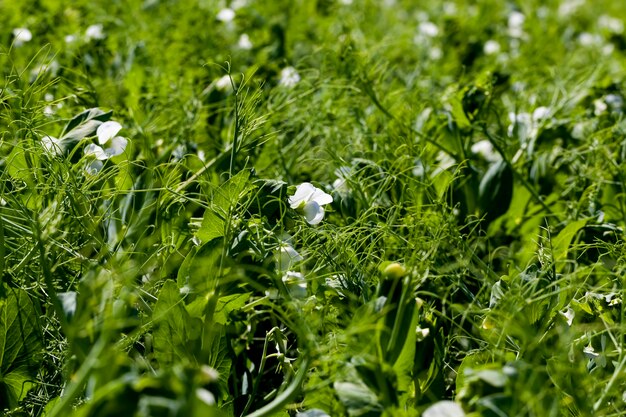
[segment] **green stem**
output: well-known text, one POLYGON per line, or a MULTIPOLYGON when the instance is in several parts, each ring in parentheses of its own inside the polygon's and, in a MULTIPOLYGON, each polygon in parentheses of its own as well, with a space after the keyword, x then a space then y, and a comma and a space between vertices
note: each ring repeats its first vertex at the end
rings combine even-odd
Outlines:
POLYGON ((273 401, 256 411, 246 416, 248 417, 268 417, 273 415, 281 410, 296 397, 307 374, 310 361, 310 359, 305 353, 299 368, 292 381, 285 390, 276 396, 273 401))

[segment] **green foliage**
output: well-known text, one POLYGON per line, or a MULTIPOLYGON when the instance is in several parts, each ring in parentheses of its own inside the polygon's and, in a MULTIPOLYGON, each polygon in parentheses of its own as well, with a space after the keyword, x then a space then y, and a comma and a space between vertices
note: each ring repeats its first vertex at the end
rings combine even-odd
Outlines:
POLYGON ((623 304, 626 212, 624 55, 626 14, 618 1, 479 2, 417 2, 406 0, 196 1, 62 2, 0 1, 0 66, 3 78, 0 90, 0 414, 11 416, 397 416, 468 415, 501 416, 624 415, 625 369, 623 304), (109 121, 123 126, 114 139, 98 138, 98 127, 109 121), (292 195, 304 181, 317 189, 294 206, 292 195))

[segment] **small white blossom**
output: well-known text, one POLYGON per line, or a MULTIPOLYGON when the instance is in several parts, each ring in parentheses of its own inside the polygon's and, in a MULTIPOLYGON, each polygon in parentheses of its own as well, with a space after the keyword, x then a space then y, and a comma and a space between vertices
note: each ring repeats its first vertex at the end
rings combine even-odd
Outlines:
POLYGON ((524 23, 526 18, 524 14, 518 11, 514 11, 509 15, 508 20, 508 35, 514 38, 518 38, 522 37, 524 33, 523 30, 524 23))
POLYGON ((417 339, 418 341, 422 341, 427 337, 428 337, 430 333, 430 329, 428 328, 422 328, 419 326, 417 326, 416 329, 416 333, 417 339))
POLYGON ((568 325, 569 326, 571 326, 575 317, 575 313, 573 309, 570 307, 567 308, 567 309, 563 311, 559 311, 559 315, 560 314, 565 318, 568 325))
POLYGON ((76 35, 70 34, 69 34, 64 37, 64 39, 65 43, 69 44, 74 43, 77 39, 76 35))
POLYGON ((231 9, 236 10, 247 6, 248 4, 248 0, 233 0, 230 5, 231 9))
POLYGON ((550 108, 544 106, 540 106, 533 111, 532 117, 533 121, 537 122, 542 120, 547 119, 550 114, 550 108))
POLYGON ((209 406, 213 406, 216 404, 216 400, 214 395, 209 391, 207 389, 201 388, 197 388, 196 391, 196 397, 201 401, 207 405, 209 406))
POLYGON ((248 35, 244 33, 239 38, 238 43, 238 47, 243 50, 249 50, 253 48, 253 45, 248 35))
POLYGON ((235 17, 235 12, 233 9, 229 8, 224 8, 219 11, 217 15, 217 19, 222 22, 227 23, 228 23, 233 21, 235 17))
POLYGON ((85 35, 87 39, 92 40, 97 40, 104 39, 105 35, 103 31, 103 25, 101 24, 93 24, 95 25, 90 25, 86 30, 85 35))
POLYGON ((228 74, 221 77, 215 81, 215 87, 220 91, 228 91, 232 90, 232 85, 230 76, 228 74))
POLYGON ((608 43, 603 46, 602 45, 601 51, 603 55, 609 55, 613 53, 615 49, 615 45, 611 43, 608 43))
POLYGON ((431 47, 429 51, 429 58, 435 61, 441 59, 443 55, 443 51, 438 47, 431 47))
POLYGON ((572 14, 576 13, 581 6, 585 4, 585 0, 565 0, 559 5, 558 12, 559 16, 563 18, 569 18, 572 14))
POLYGON ((443 5, 443 11, 445 15, 450 16, 456 15, 458 11, 456 4, 453 2, 445 2, 443 5))
POLYGON ((595 359, 599 357, 600 356, 599 352, 598 354, 590 343, 588 346, 587 346, 583 349, 583 353, 590 359, 595 359))
POLYGON ((103 166, 103 161, 122 154, 125 150, 128 143, 127 139, 120 136, 116 136, 123 127, 118 122, 112 121, 108 121, 101 124, 98 128, 96 133, 98 138, 99 145, 93 144, 93 143, 86 146, 84 150, 85 155, 93 157, 96 161, 92 162, 88 171, 92 172, 94 171, 98 172, 103 166))
POLYGON ((443 151, 439 151, 436 157, 437 163, 438 161, 438 165, 432 172, 430 176, 434 178, 442 172, 454 166, 456 162, 454 158, 447 153, 443 151))
POLYGON ((412 174, 416 177, 419 178, 423 178, 426 172, 426 168, 422 160, 418 158, 418 159, 415 160, 415 164, 412 170, 412 174))
POLYGON ((304 259, 290 244, 285 243, 280 246, 277 256, 277 263, 278 269, 282 271, 286 271, 290 269, 298 262, 304 259))
POLYGON ((624 106, 624 100, 620 95, 616 94, 607 94, 604 99, 605 102, 611 110, 611 111, 618 112, 622 111, 622 110, 624 106))
POLYGON ((332 203, 333 199, 332 196, 313 186, 312 184, 306 182, 301 184, 297 187, 296 192, 293 196, 289 197, 289 203, 292 209, 301 211, 304 215, 307 222, 312 225, 315 225, 321 222, 324 217, 325 212, 323 206, 324 205, 332 203))
POLYGON ((282 69, 280 73, 279 85, 287 87, 292 87, 299 83, 301 79, 300 75, 294 67, 289 66, 282 69))
POLYGON ((423 413, 421 417, 465 417, 466 415, 461 406, 452 401, 444 400, 435 403, 427 408, 423 413))
POLYGON ((31 41, 32 39, 32 33, 27 28, 19 27, 21 28, 17 28, 13 29, 12 33, 14 37, 14 45, 17 47, 21 46, 26 43, 31 41))
POLYGON ((592 34, 588 32, 582 32, 578 37, 578 41, 581 46, 588 47, 594 47, 603 44, 603 39, 601 35, 597 34, 592 34))
POLYGON ((601 15, 598 20, 598 26, 603 29, 605 29, 615 34, 622 34, 624 30, 624 25, 623 21, 618 18, 606 15, 601 15))
POLYGON ((594 115, 598 116, 602 114, 606 111, 608 107, 605 101, 601 99, 597 99, 593 101, 594 109, 594 115))
POLYGON ((337 178, 333 182, 332 186, 335 191, 344 197, 350 193, 350 189, 348 183, 348 179, 351 174, 351 168, 347 166, 343 166, 334 171, 337 178))
POLYGON ((482 140, 472 145, 471 152, 477 155, 479 155, 483 158, 488 162, 496 162, 501 159, 501 155, 497 152, 495 150, 492 144, 489 140, 482 140))
POLYGON ((44 136, 41 140, 41 144, 45 151, 52 155, 59 156, 63 153, 62 152, 61 141, 57 138, 50 136, 44 136))
POLYGON ((296 272, 288 271, 283 275, 282 280, 286 287, 292 297, 297 298, 305 298, 307 295, 307 283, 302 273, 296 272))
POLYGON ((423 35, 427 37, 436 37, 439 33, 439 29, 435 23, 428 21, 423 21, 425 22, 420 22, 418 26, 418 31, 423 35))
POLYGON ((492 55, 496 54, 500 52, 501 48, 500 43, 495 40, 489 40, 484 44, 483 48, 483 52, 487 55, 492 55))

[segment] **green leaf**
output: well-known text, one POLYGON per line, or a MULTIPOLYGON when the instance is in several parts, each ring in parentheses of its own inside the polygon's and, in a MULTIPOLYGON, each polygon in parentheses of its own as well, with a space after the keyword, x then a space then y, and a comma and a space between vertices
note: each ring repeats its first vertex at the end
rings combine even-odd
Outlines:
POLYGON ((85 137, 94 135, 99 125, 104 122, 110 120, 113 111, 105 112, 98 108, 92 108, 82 112, 70 120, 61 133, 61 140, 66 141, 79 141, 85 137))
POLYGON ((207 242, 215 238, 221 237, 225 235, 227 221, 232 210, 245 195, 249 192, 252 187, 248 180, 250 175, 247 170, 240 172, 231 178, 214 191, 210 207, 206 209, 201 225, 195 236, 203 242, 207 242))
POLYGON ((199 229, 196 233, 196 237, 203 242, 208 242, 213 239, 224 236, 225 232, 225 220, 218 215, 209 207, 205 212, 201 225, 199 229))
POLYGON ((178 288, 186 287, 191 294, 202 294, 216 285, 216 280, 219 274, 219 265, 222 253, 222 243, 223 239, 213 239, 199 248, 191 250, 187 255, 178 272, 177 279, 178 288))
MULTIPOLYGON (((401 351, 393 366, 393 368, 397 375, 398 391, 407 391, 412 381, 412 372, 415 361, 417 335, 415 330, 418 324, 418 308, 411 308, 413 309, 408 309, 406 314, 411 318, 409 329, 404 336, 404 343, 401 351)), ((412 299, 410 301, 415 304, 416 300, 412 299)))
POLYGON ((569 223, 552 241, 553 255, 554 261, 564 260, 567 256, 570 245, 574 237, 586 224, 588 220, 584 219, 569 223))
POLYGON ((31 152, 25 147, 23 143, 19 143, 14 146, 10 154, 6 158, 6 164, 9 175, 15 179, 21 180, 31 187, 34 187, 33 166, 36 166, 37 162, 32 158, 36 158, 36 152, 31 152))
POLYGON ((181 361, 195 363, 194 348, 195 344, 190 342, 199 338, 199 327, 192 324, 192 319, 184 307, 183 302, 176 283, 171 280, 167 280, 161 289, 153 311, 153 319, 156 325, 153 335, 155 356, 161 366, 167 366, 181 361))
POLYGON ((227 212, 242 199, 249 190, 251 185, 248 181, 250 174, 248 170, 244 170, 235 175, 219 187, 214 194, 213 199, 213 204, 226 212, 227 212))
POLYGON ((513 172, 510 166, 503 160, 501 160, 492 164, 484 175, 479 186, 479 203, 482 213, 485 213, 488 220, 493 220, 505 213, 509 209, 513 194, 513 172))
POLYGON ((206 360, 206 364, 218 371, 218 380, 222 389, 220 390, 223 394, 222 399, 225 400, 228 398, 228 381, 230 373, 231 363, 229 356, 226 331, 225 327, 219 324, 211 324, 211 337, 210 342, 203 347, 209 352, 206 360))
POLYGON ((214 312, 213 321, 220 324, 227 324, 229 314, 233 311, 241 309, 245 305, 247 301, 250 297, 251 293, 243 293, 241 294, 235 294, 227 296, 221 297, 218 301, 217 305, 214 312))
POLYGON ((38 364, 40 359, 39 354, 42 347, 38 325, 38 317, 29 296, 25 291, 18 289, 6 289, 6 299, 0 300, 0 404, 7 404, 11 408, 15 407, 33 385, 30 381, 34 379, 34 367, 38 364))
POLYGON ((346 408, 349 416, 381 416, 382 409, 374 393, 366 387, 362 385, 349 382, 335 382, 333 386, 339 399, 346 408))

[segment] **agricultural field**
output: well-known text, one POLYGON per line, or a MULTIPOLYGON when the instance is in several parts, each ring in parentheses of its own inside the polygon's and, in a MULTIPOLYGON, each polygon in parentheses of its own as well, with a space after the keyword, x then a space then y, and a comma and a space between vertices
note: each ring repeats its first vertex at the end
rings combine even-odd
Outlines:
POLYGON ((435 1, 399 0, 131 0, 122 1, 0 0, 0 415, 13 417, 110 416, 319 417, 626 416, 626 245, 624 241, 626 222, 626 9, 621 0, 435 1))

